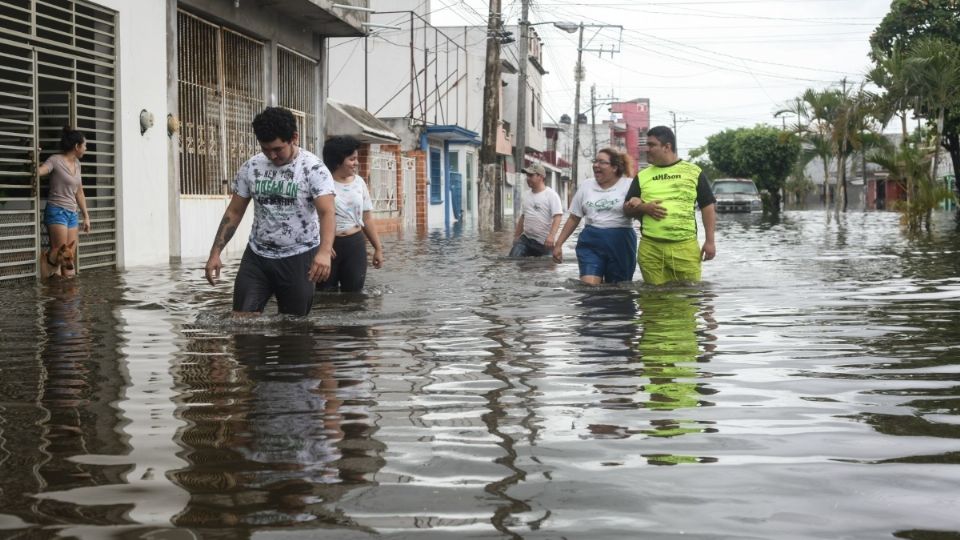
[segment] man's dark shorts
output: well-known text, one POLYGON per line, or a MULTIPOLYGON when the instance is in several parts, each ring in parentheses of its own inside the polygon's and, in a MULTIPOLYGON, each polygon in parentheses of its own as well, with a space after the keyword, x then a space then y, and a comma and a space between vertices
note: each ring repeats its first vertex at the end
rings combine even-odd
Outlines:
POLYGON ((509 257, 517 257, 540 256, 546 255, 550 253, 543 243, 541 243, 529 238, 522 233, 519 238, 515 241, 509 254, 509 257))
POLYGON ((248 245, 243 255, 235 281, 233 297, 233 310, 237 312, 263 312, 267 303, 271 296, 276 296, 279 313, 301 316, 307 315, 311 311, 316 284, 308 279, 308 273, 319 246, 300 254, 278 259, 263 257, 253 252, 248 245))

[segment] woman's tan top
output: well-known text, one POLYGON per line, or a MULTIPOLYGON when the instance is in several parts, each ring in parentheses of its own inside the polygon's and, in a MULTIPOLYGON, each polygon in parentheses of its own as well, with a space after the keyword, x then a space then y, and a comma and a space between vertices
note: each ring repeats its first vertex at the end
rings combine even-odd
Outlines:
POLYGON ((75 161, 75 174, 71 174, 71 165, 63 154, 53 154, 45 163, 51 170, 49 178, 49 192, 47 204, 56 206, 74 212, 78 211, 77 194, 82 185, 79 161, 75 161))

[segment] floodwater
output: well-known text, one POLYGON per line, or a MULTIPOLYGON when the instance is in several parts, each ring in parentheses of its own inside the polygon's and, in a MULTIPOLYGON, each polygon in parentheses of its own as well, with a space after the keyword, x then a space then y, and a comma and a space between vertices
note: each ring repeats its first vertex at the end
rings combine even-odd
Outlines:
POLYGON ((851 213, 827 226, 821 212, 788 212, 778 224, 763 223, 757 216, 720 217, 717 260, 705 263, 703 284, 677 288, 579 286, 571 241, 565 264, 505 258, 511 236, 452 231, 386 239, 387 268, 369 272, 366 295, 321 295, 309 319, 229 320, 232 265, 225 283, 213 289, 202 280, 201 260, 164 268, 88 272, 71 284, 3 286, 0 333, 0 538, 302 539, 422 538, 957 539, 960 531, 960 238, 947 214, 938 217, 934 233, 907 237, 892 213, 851 213))

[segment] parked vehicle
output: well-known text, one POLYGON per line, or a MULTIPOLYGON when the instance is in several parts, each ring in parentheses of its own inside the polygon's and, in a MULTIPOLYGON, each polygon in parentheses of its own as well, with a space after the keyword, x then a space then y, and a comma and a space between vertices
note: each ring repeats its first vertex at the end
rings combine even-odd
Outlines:
POLYGON ((737 213, 762 212, 762 204, 759 192, 754 182, 750 179, 730 178, 722 178, 714 181, 712 186, 716 201, 716 211, 720 213, 737 213))

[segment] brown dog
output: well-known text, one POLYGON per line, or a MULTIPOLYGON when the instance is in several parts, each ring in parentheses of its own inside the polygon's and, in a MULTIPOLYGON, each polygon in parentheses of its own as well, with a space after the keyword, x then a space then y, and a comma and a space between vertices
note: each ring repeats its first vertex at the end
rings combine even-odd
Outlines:
POLYGON ((65 270, 72 271, 75 269, 75 256, 76 240, 67 244, 62 245, 52 257, 50 250, 46 250, 41 253, 40 260, 40 276, 42 281, 46 281, 52 277, 72 277, 73 273, 68 276, 63 275, 65 270))

